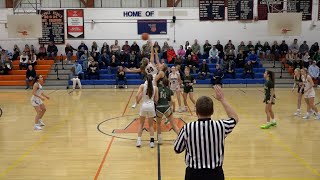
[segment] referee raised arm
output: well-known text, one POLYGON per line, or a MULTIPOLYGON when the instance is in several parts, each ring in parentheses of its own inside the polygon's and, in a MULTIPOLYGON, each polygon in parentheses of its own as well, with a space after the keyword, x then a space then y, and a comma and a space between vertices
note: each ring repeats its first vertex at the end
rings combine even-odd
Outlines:
POLYGON ((231 133, 239 120, 238 116, 231 106, 228 103, 225 99, 222 90, 218 85, 214 87, 216 94, 216 99, 220 101, 229 118, 216 121, 210 118, 214 111, 212 98, 203 96, 198 99, 196 103, 196 113, 198 117, 198 121, 190 122, 183 126, 174 145, 174 149, 176 153, 180 153, 186 150, 185 161, 187 167, 186 169, 185 180, 224 180, 224 175, 222 167, 224 156, 225 139, 229 133, 231 133))

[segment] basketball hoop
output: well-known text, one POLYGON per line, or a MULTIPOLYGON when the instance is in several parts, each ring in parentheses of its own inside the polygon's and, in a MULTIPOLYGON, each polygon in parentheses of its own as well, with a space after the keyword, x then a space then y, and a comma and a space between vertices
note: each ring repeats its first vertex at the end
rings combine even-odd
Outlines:
POLYGON ((18 32, 22 38, 26 38, 29 34, 28 31, 24 30, 22 31, 18 31, 18 32))

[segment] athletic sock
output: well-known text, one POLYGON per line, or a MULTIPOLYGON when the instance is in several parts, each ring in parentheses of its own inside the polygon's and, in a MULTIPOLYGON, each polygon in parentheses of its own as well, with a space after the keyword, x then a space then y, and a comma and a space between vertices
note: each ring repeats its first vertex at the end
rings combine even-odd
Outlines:
POLYGON ((141 137, 138 137, 138 141, 141 141, 141 137))
POLYGON ((274 119, 272 119, 272 122, 275 123, 277 121, 274 119))
POLYGON ((154 137, 152 135, 150 138, 150 142, 154 142, 154 137))

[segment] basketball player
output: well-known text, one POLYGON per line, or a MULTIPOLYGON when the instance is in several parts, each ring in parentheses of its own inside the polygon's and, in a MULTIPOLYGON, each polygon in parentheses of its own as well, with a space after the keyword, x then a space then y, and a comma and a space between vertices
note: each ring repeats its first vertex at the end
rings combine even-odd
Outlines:
POLYGON ((140 147, 141 145, 141 138, 143 130, 144 124, 146 117, 148 121, 150 132, 150 147, 154 149, 154 134, 153 123, 154 119, 152 118, 156 117, 155 108, 155 104, 158 100, 158 89, 157 87, 153 85, 152 80, 153 82, 153 78, 151 74, 147 74, 147 82, 143 84, 140 85, 139 90, 141 92, 139 95, 138 100, 142 100, 144 102, 142 102, 139 115, 140 115, 140 125, 138 133, 138 137, 136 147, 140 147))
POLYGON ((34 130, 42 130, 42 127, 40 126, 45 126, 45 125, 42 120, 42 118, 46 111, 46 107, 43 103, 44 99, 45 101, 44 97, 49 100, 49 97, 44 94, 42 88, 43 81, 43 77, 41 75, 37 75, 34 80, 33 91, 33 95, 31 99, 31 103, 33 107, 34 107, 37 113, 37 114, 35 117, 35 121, 34 130))
POLYGON ((272 109, 272 105, 274 105, 275 101, 275 96, 274 85, 275 81, 274 72, 268 70, 264 73, 264 77, 266 80, 266 82, 264 87, 265 91, 265 97, 263 102, 266 104, 265 109, 265 110, 267 117, 267 123, 262 125, 261 128, 262 129, 268 129, 273 126, 276 126, 277 124, 274 117, 274 113, 272 109), (272 120, 270 123, 270 116, 272 120))
POLYGON ((301 74, 303 83, 304 91, 305 101, 307 105, 307 112, 306 116, 303 117, 303 119, 309 119, 312 113, 312 109, 317 114, 316 119, 319 120, 320 120, 320 113, 319 113, 317 108, 314 103, 315 95, 315 91, 313 87, 314 85, 312 78, 308 75, 308 71, 304 68, 302 69, 301 70, 301 74))
POLYGON ((193 97, 193 95, 194 89, 193 91, 193 86, 196 82, 193 76, 191 75, 190 74, 190 69, 189 67, 185 67, 184 73, 186 74, 184 75, 182 80, 184 88, 183 98, 184 98, 185 111, 188 111, 187 97, 189 93, 189 97, 193 104, 194 105, 195 105, 195 101, 193 97))
POLYGON ((163 116, 170 120, 168 121, 170 122, 173 129, 177 134, 179 133, 179 129, 178 128, 174 122, 173 113, 170 106, 171 96, 173 95, 173 91, 169 89, 168 84, 169 86, 169 82, 168 79, 164 78, 162 82, 163 84, 163 86, 159 86, 158 88, 159 94, 158 92, 159 98, 156 108, 157 123, 157 127, 158 143, 160 144, 162 143, 161 128, 161 121, 163 116))
MULTIPOLYGON (((179 72, 176 71, 176 67, 174 66, 172 66, 171 69, 171 73, 169 75, 170 88, 176 95, 178 101, 179 109, 179 113, 183 112, 182 111, 181 105, 181 101, 180 96, 181 92, 180 88, 181 80, 179 72)), ((173 112, 175 112, 175 101, 172 101, 173 107, 173 112)))
POLYGON ((296 116, 300 116, 301 114, 301 106, 302 96, 304 93, 303 82, 302 83, 301 73, 299 68, 296 68, 294 71, 294 85, 292 89, 293 92, 296 86, 298 86, 298 94, 297 111, 293 114, 296 116))

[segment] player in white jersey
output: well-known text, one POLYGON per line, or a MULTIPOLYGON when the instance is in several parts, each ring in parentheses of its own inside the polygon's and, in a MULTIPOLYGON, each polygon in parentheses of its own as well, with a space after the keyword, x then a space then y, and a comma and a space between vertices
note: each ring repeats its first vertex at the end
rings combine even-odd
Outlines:
POLYGON ((313 87, 314 85, 314 83, 312 79, 308 74, 308 73, 307 69, 303 68, 302 70, 301 68, 301 72, 302 78, 304 91, 305 101, 307 105, 307 112, 306 116, 303 117, 303 119, 309 119, 312 114, 312 110, 317 114, 316 119, 320 120, 320 113, 319 113, 317 108, 314 103, 315 95, 315 91, 313 87))
MULTIPOLYGON (((176 94, 178 102, 179 108, 179 113, 183 112, 182 111, 181 105, 181 101, 180 97, 181 93, 180 86, 182 82, 180 76, 180 74, 177 70, 176 72, 176 68, 177 67, 173 66, 171 68, 171 73, 169 75, 170 88, 174 93, 175 94, 176 94)), ((175 112, 175 101, 172 101, 173 108, 173 112, 175 112)))
POLYGON ((43 78, 41 75, 37 75, 34 81, 33 90, 33 95, 31 98, 31 103, 32 105, 35 109, 37 113, 37 114, 35 117, 35 122, 34 129, 37 130, 42 130, 42 127, 40 126, 45 126, 45 125, 42 120, 42 118, 46 111, 46 108, 44 104, 43 105, 44 97, 49 100, 49 97, 44 94, 43 92, 42 85, 41 85, 43 82, 43 78))
POLYGON ((138 100, 142 100, 142 102, 139 115, 140 115, 140 124, 138 133, 138 137, 136 146, 139 147, 141 146, 141 138, 143 130, 145 120, 147 117, 148 121, 150 134, 150 147, 153 148, 154 146, 154 132, 153 125, 154 117, 156 117, 155 107, 155 103, 157 103, 158 99, 158 88, 152 84, 153 78, 151 74, 150 74, 148 75, 147 76, 147 83, 140 85, 139 89, 141 93, 138 96, 138 100))

